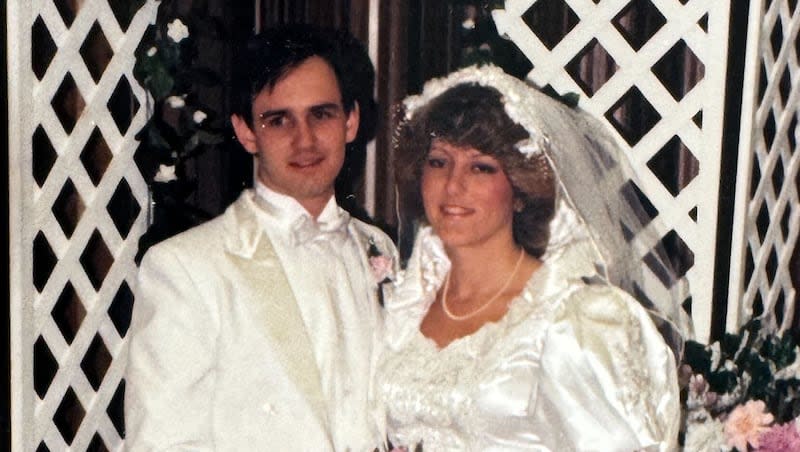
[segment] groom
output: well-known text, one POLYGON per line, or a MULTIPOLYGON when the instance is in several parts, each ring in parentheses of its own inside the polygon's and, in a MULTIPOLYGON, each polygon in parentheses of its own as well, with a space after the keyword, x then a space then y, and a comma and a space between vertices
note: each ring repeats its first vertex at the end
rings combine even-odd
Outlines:
POLYGON ((369 257, 378 252, 391 259, 396 252, 388 237, 378 229, 350 217, 334 200, 334 181, 343 164, 346 145, 356 139, 360 114, 346 48, 352 49, 352 37, 302 26, 270 30, 250 40, 238 61, 231 120, 239 143, 257 158, 257 178, 254 189, 245 191, 221 216, 151 248, 141 264, 131 329, 125 405, 126 441, 129 450, 262 450, 367 451, 384 443, 383 414, 375 400, 373 377, 382 325, 377 296, 378 282, 371 272, 369 257))

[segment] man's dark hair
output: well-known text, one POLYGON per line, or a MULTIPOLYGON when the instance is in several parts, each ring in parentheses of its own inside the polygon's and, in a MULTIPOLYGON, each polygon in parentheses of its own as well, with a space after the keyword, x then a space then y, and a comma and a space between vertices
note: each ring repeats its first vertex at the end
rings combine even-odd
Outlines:
POLYGON ((252 106, 254 98, 265 89, 272 89, 284 76, 310 58, 316 56, 326 61, 334 71, 340 91, 344 110, 348 113, 358 104, 360 115, 357 137, 347 146, 344 164, 336 180, 336 200, 357 219, 368 220, 367 213, 356 204, 357 194, 362 180, 366 157, 366 145, 375 135, 378 113, 374 95, 375 73, 372 62, 364 45, 347 31, 330 29, 303 24, 291 24, 268 29, 249 39, 237 48, 232 71, 231 113, 241 117, 253 128, 252 106))
POLYGON ((253 126, 252 103, 256 96, 264 89, 272 89, 285 75, 308 59, 315 56, 323 59, 331 66, 336 76, 342 98, 343 107, 348 114, 358 100, 361 109, 374 108, 373 105, 362 105, 361 86, 366 80, 371 87, 374 83, 374 70, 362 44, 346 31, 319 28, 309 25, 294 24, 281 26, 269 29, 251 38, 239 49, 234 58, 231 113, 238 115, 245 119, 249 125, 253 126))

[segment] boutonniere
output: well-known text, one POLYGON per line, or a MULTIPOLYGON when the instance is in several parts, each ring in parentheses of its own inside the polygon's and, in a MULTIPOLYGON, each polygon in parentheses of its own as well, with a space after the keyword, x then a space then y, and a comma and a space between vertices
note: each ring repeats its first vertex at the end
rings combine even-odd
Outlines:
POLYGON ((370 270, 377 285, 376 289, 378 302, 382 308, 384 304, 383 284, 391 281, 393 270, 393 261, 392 257, 384 255, 377 246, 373 238, 370 236, 367 253, 370 270))
POLYGON ((380 251, 372 237, 369 238, 369 246, 367 252, 370 269, 375 280, 379 286, 392 280, 391 279, 393 268, 393 261, 392 257, 386 256, 380 251))

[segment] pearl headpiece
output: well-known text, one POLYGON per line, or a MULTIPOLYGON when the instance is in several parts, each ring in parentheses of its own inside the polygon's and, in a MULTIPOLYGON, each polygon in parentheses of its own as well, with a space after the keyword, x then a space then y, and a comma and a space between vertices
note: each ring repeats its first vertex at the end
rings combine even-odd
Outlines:
POLYGON ((541 154, 549 144, 548 138, 538 131, 535 121, 537 109, 535 104, 539 101, 538 96, 531 96, 532 88, 523 81, 507 74, 501 69, 495 66, 471 66, 452 73, 445 77, 432 79, 426 82, 421 94, 410 96, 404 100, 405 114, 405 120, 411 120, 416 111, 451 88, 461 84, 475 84, 496 89, 501 95, 501 101, 509 118, 527 130, 531 138, 522 141, 516 145, 517 150, 528 158, 541 154))

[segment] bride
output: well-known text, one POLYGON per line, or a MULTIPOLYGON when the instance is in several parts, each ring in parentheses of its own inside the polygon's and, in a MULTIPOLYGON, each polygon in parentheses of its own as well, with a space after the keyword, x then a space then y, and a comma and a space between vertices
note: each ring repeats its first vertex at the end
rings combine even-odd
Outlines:
POLYGON ((679 425, 679 397, 675 356, 690 325, 679 307, 675 281, 651 236, 657 234, 627 185, 625 159, 599 122, 552 99, 492 66, 469 68, 427 83, 422 94, 405 100, 406 117, 397 134, 397 172, 401 221, 417 225, 413 251, 386 302, 387 347, 378 372, 379 391, 386 406, 390 442, 413 450, 420 443, 425 451, 574 450, 626 451, 674 449, 679 425), (649 300, 643 294, 657 290, 642 274, 650 271, 669 287, 649 300), (642 269, 639 241, 651 245, 647 269, 642 269))

